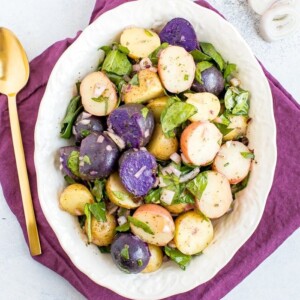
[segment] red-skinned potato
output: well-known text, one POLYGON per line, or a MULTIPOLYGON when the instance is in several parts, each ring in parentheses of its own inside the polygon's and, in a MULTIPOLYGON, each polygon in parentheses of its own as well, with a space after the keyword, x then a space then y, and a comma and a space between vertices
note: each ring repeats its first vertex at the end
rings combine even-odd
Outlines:
POLYGON ((159 246, 165 246, 173 239, 174 235, 175 226, 172 217, 168 211, 164 208, 158 205, 154 204, 144 204, 137 209, 133 215, 134 218, 148 225, 151 230, 153 234, 147 233, 141 228, 136 226, 131 222, 130 226, 133 233, 145 242, 159 246))

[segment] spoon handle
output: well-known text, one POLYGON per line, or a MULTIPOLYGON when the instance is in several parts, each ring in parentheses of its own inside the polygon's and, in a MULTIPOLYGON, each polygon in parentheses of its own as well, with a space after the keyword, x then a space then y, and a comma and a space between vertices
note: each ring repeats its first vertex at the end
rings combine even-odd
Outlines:
POLYGON ((24 212, 29 243, 30 251, 32 256, 41 255, 41 249, 35 216, 33 206, 28 177, 26 166, 24 151, 21 134, 16 101, 16 95, 8 95, 8 103, 10 122, 13 144, 16 162, 19 180, 24 212))

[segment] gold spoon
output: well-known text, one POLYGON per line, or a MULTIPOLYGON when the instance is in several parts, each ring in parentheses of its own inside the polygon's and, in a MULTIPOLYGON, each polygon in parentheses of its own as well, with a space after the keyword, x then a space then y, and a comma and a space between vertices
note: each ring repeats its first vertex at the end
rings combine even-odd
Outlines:
POLYGON ((28 177, 23 146, 17 109, 16 96, 19 91, 26 85, 29 77, 29 63, 25 52, 17 37, 9 30, 0 26, 0 93, 5 94, 8 98, 8 104, 11 130, 15 156, 23 205, 25 217, 30 250, 32 256, 39 255, 41 254, 41 249, 34 211, 33 206, 28 177))

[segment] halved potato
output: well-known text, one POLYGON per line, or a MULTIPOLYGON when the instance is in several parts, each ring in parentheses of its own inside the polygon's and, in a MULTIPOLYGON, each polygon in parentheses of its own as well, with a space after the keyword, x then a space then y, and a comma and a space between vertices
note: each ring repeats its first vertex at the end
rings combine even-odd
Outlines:
POLYGON ((161 97, 151 100, 147 106, 152 112, 154 116, 155 121, 156 123, 160 123, 160 117, 162 112, 165 108, 167 104, 169 97, 165 96, 163 97, 161 97))
POLYGON ((203 121, 210 121, 214 119, 218 116, 220 109, 220 102, 218 98, 214 94, 203 92, 205 93, 194 93, 196 94, 186 93, 185 95, 188 99, 187 98, 186 102, 193 105, 197 108, 197 113, 188 119, 192 122, 203 121))
POLYGON ((195 165, 200 166, 204 166, 212 162, 220 147, 222 139, 222 134, 215 125, 209 122, 194 122, 185 128, 181 136, 180 143, 182 152, 189 162, 195 165))
MULTIPOLYGON (((91 227, 92 243, 99 246, 107 246, 112 243, 112 241, 115 235, 115 229, 117 224, 114 216, 109 214, 106 214, 106 222, 101 221, 97 221, 97 219, 93 217, 92 218, 91 223, 91 227)), ((86 221, 85 228, 86 230, 87 223, 86 221)))
POLYGON ((154 50, 160 46, 160 39, 158 35, 154 31, 147 29, 135 27, 131 27, 133 28, 128 28, 123 31, 121 35, 120 40, 121 45, 127 47, 129 50, 129 56, 135 59, 148 57, 154 50))
POLYGON ((136 201, 134 200, 134 196, 127 191, 123 185, 119 176, 118 172, 114 172, 116 173, 111 174, 106 183, 106 189, 107 195, 111 202, 121 207, 129 209, 132 209, 136 208, 141 205, 141 201, 136 201))
POLYGON ((123 99, 126 104, 131 103, 143 103, 155 98, 160 97, 164 95, 164 91, 161 83, 157 73, 151 71, 147 69, 142 70, 138 73, 139 85, 133 85, 127 86, 122 95, 123 99))
POLYGON ((175 232, 174 241, 177 248, 183 253, 187 255, 193 255, 198 253, 204 250, 209 244, 213 238, 213 228, 212 224, 210 220, 206 218, 198 212, 194 211, 189 211, 179 216, 175 221, 175 232))
POLYGON ((161 124, 156 124, 152 137, 149 144, 147 146, 147 150, 158 159, 161 160, 168 160, 172 154, 178 150, 178 141, 176 137, 169 138, 165 137, 164 133, 163 133, 161 124))
POLYGON ((230 185, 228 179, 222 174, 215 171, 206 171, 207 179, 207 184, 202 194, 200 199, 196 199, 196 205, 203 214, 209 218, 218 218, 225 214, 229 209, 231 205, 233 200, 230 185))
POLYGON ((164 86, 169 92, 174 93, 180 93, 190 88, 193 82, 195 75, 195 70, 196 68, 194 60, 191 54, 187 52, 184 48, 177 46, 169 46, 161 52, 158 63, 158 72, 164 86))
POLYGON ((84 208, 85 204, 90 203, 94 203, 94 198, 93 196, 87 187, 81 184, 76 183, 70 185, 64 189, 60 196, 59 203, 60 201, 60 207, 64 210, 68 212, 73 215, 79 216, 80 215, 84 215, 84 208))
POLYGON ((153 234, 146 232, 143 228, 136 226, 131 222, 130 226, 133 233, 145 242, 159 246, 165 246, 173 239, 175 227, 173 219, 169 212, 164 208, 159 205, 153 204, 145 204, 141 206, 134 212, 133 217, 147 225, 149 227, 153 234))
POLYGON ((109 114, 117 105, 118 99, 114 84, 110 81, 108 77, 102 72, 94 72, 87 75, 82 81, 80 87, 80 94, 82 98, 82 104, 85 110, 89 113, 96 116, 105 116, 109 114))
POLYGON ((248 174, 250 170, 252 159, 243 156, 242 153, 247 154, 247 153, 251 154, 249 148, 242 143, 237 141, 228 141, 222 145, 213 163, 213 169, 225 175, 231 184, 236 184, 242 181, 248 174))
POLYGON ((185 212, 194 208, 194 206, 193 204, 185 203, 178 203, 180 204, 176 204, 166 205, 162 204, 170 213, 175 214, 179 214, 183 212, 185 212))
POLYGON ((163 262, 163 253, 160 247, 154 245, 148 244, 148 245, 150 252, 150 258, 149 262, 146 267, 142 272, 143 273, 148 273, 157 271, 161 266, 163 262))

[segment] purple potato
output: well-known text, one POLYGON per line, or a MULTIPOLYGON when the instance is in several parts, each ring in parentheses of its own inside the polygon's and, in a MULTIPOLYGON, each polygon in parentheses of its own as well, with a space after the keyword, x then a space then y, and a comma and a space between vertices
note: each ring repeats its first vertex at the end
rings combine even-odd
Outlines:
POLYGON ((68 176, 74 179, 75 180, 79 180, 78 163, 79 151, 79 147, 73 146, 65 146, 67 147, 62 147, 59 149, 61 168, 63 173, 68 176), (73 161, 73 163, 68 163, 70 156, 73 161), (68 167, 72 164, 73 167, 72 170, 68 167))
POLYGON ((127 148, 139 148, 145 146, 149 142, 154 129, 154 120, 153 113, 149 110, 144 105, 140 104, 126 104, 119 107, 112 112, 109 116, 107 122, 109 128, 113 129, 114 132, 124 140, 127 148))
POLYGON ((192 85, 191 89, 196 92, 208 92, 214 94, 214 95, 219 96, 224 89, 224 86, 225 82, 222 73, 214 66, 213 66, 201 72, 201 75, 203 83, 204 84, 202 84, 195 80, 192 85))
POLYGON ((93 132, 90 135, 83 139, 81 145, 80 149, 79 166, 80 177, 85 180, 93 180, 106 177, 110 175, 115 170, 119 156, 119 150, 116 144, 105 134, 100 134, 93 132))
POLYGON ((73 127, 73 134, 75 135, 76 143, 79 145, 83 138, 87 137, 91 132, 95 132, 102 133, 104 129, 100 118, 95 116, 93 116, 86 112, 82 112, 77 118, 75 123, 73 127))
POLYGON ((146 195, 153 186, 155 182, 156 178, 155 174, 157 169, 157 164, 155 159, 153 155, 146 150, 130 149, 123 153, 119 161, 119 174, 122 182, 124 186, 129 192, 138 197, 146 195))
POLYGON ((183 47, 187 51, 189 52, 198 48, 198 43, 196 34, 194 29, 190 22, 185 19, 181 18, 174 18, 166 24, 159 34, 162 43, 165 42, 169 43, 171 45, 175 45, 183 47))
POLYGON ((136 236, 135 235, 128 233, 123 234, 117 234, 111 246, 111 255, 114 262, 118 267, 121 271, 128 273, 138 273, 145 269, 150 259, 150 253, 148 245, 136 236))

